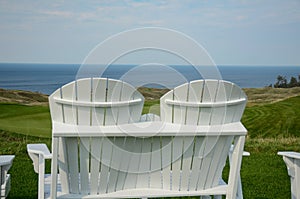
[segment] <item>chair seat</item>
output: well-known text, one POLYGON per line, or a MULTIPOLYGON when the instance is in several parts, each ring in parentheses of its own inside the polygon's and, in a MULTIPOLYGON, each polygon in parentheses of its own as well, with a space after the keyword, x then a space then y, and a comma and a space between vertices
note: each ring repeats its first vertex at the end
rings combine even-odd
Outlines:
MULTIPOLYGON (((227 184, 221 179, 220 178, 219 184, 220 185, 210 189, 195 191, 172 191, 164 189, 130 189, 108 193, 96 195, 88 195, 68 194, 64 194, 62 193, 60 176, 58 173, 57 194, 58 198, 76 198, 76 196, 80 197, 81 198, 132 198, 155 197, 159 197, 163 195, 166 197, 170 197, 175 196, 173 197, 188 196, 211 195, 221 195, 226 193, 227 184)), ((50 198, 51 176, 51 174, 46 174, 45 177, 45 199, 50 198)))

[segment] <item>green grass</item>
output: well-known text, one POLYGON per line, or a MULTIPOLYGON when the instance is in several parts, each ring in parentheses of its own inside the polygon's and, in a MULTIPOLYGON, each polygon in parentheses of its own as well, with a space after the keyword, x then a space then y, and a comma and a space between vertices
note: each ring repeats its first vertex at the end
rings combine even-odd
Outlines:
POLYGON ((242 119, 243 124, 245 125, 249 132, 248 135, 251 138, 281 138, 296 137, 300 137, 300 96, 289 98, 288 99, 271 104, 259 105, 248 107, 246 109, 242 119))
MULTIPOLYGON (((278 151, 287 150, 300 151, 300 96, 280 101, 275 103, 251 106, 247 107, 242 120, 249 132, 246 140, 245 149, 251 153, 251 157, 244 157, 243 160, 241 174, 243 184, 244 198, 283 198, 281 199, 290 198, 290 183, 286 168, 281 156, 276 155, 278 151)), ((28 106, 13 104, 0 104, 0 129, 5 130, 0 132, 0 154, 15 154, 16 158, 10 172, 12 176, 12 187, 9 198, 37 198, 37 174, 35 174, 26 150, 27 143, 38 143, 42 142, 47 143, 49 147, 51 142, 50 133, 50 121, 49 108, 46 106, 28 106)), ((143 113, 153 112, 157 114, 159 110, 158 100, 146 101, 143 113)))
POLYGON ((31 106, 16 104, 10 104, 0 103, 0 128, 7 131, 20 133, 20 134, 37 136, 42 137, 51 137, 51 123, 49 110, 48 106, 31 106))

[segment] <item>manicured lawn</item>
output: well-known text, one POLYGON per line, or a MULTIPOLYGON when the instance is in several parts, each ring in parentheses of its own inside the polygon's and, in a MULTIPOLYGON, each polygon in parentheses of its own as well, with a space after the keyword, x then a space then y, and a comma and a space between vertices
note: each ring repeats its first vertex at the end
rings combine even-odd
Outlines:
POLYGON ((17 104, 6 104, 0 103, 0 129, 12 132, 15 132, 26 135, 30 135, 42 137, 51 137, 51 123, 49 110, 49 106, 29 106, 17 104))

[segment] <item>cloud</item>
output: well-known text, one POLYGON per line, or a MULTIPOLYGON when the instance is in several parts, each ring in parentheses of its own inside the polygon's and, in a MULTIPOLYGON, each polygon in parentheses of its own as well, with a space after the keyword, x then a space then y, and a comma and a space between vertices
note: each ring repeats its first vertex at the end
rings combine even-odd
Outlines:
POLYGON ((58 17, 62 17, 69 18, 75 15, 71 12, 67 11, 51 10, 46 10, 44 11, 40 11, 40 14, 42 14, 58 17))

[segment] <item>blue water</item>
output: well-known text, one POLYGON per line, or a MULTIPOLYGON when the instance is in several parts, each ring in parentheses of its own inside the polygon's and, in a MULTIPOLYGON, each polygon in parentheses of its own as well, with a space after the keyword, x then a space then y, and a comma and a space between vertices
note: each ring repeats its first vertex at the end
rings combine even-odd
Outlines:
MULTIPOLYGON (((0 63, 0 88, 23 90, 27 90, 46 94, 50 94, 58 88, 67 83, 76 79, 80 65, 78 64, 31 64, 9 63, 0 63)), ((275 83, 278 75, 284 76, 289 80, 291 76, 298 77, 300 74, 300 67, 292 66, 217 66, 223 79, 233 82, 243 88, 255 88, 267 86, 275 83)), ((148 71, 142 73, 144 75, 138 78, 139 81, 149 81, 149 77, 151 78, 156 77, 158 82, 168 82, 172 81, 175 87, 183 82, 179 79, 178 80, 169 73, 169 71, 155 71, 150 66, 148 71)), ((114 65, 104 72, 102 76, 118 79, 122 77, 125 74, 130 72, 133 66, 129 65, 114 65)), ((186 66, 172 66, 174 70, 179 72, 189 81, 202 78, 200 74, 192 67, 186 66)), ((160 87, 160 85, 153 83, 154 84, 149 83, 148 86, 153 87, 160 87)), ((132 73, 132 77, 134 77, 134 73, 132 73)))

